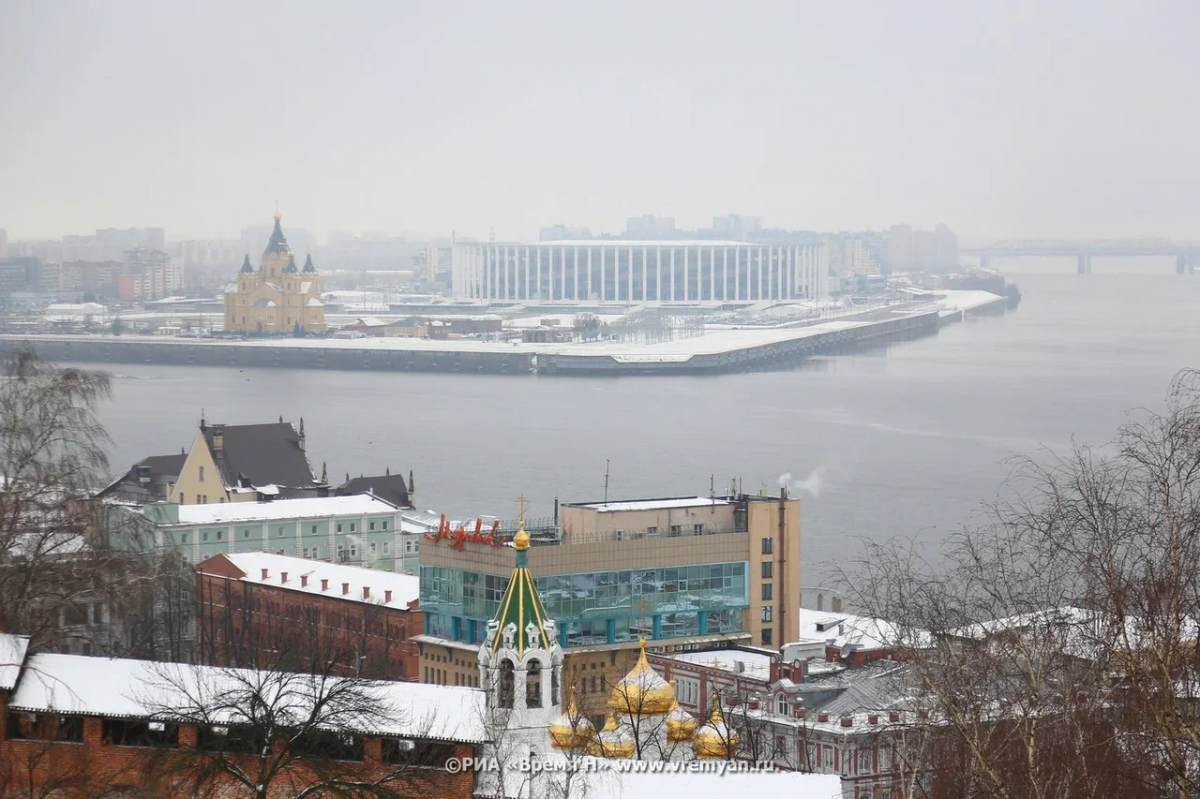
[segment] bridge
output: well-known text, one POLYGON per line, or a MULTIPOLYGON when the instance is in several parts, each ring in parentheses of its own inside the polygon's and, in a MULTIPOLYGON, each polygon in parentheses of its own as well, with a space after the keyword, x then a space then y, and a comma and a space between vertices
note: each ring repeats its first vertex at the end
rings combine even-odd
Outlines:
POLYGON ((1200 270, 1200 246, 1192 244, 1180 244, 1164 239, 1139 240, 1067 241, 1002 241, 982 248, 959 248, 960 254, 977 255, 980 259, 980 267, 989 268, 992 258, 1039 257, 1076 257, 1078 274, 1090 274, 1092 270, 1092 258, 1099 256, 1112 256, 1135 257, 1140 256, 1175 257, 1177 274, 1193 274, 1200 270))

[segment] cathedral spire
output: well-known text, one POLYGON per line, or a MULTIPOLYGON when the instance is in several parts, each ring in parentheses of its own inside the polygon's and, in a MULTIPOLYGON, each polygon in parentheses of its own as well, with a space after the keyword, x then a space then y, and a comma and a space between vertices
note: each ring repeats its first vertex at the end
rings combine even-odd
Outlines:
POLYGON ((307 274, 315 274, 317 271, 314 265, 311 257, 311 253, 309 253, 306 258, 306 260, 303 268, 303 272, 307 274))
POLYGON ((250 262, 248 253, 246 253, 244 259, 243 263, 240 269, 240 273, 245 274, 253 274, 254 270, 250 262))
POLYGON ((290 248, 282 231, 280 221, 282 216, 277 210, 274 216, 274 228, 265 251, 263 255, 274 253, 291 253, 290 248))
POLYGON ((289 260, 287 265, 283 271, 286 274, 294 274, 299 273, 295 262, 294 255, 290 255, 289 260))

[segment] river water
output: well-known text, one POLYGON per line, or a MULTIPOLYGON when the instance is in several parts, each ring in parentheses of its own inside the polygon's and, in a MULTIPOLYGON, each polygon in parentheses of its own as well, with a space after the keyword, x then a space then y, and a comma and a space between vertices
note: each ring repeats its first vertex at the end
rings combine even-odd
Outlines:
POLYGON ((607 460, 611 498, 708 494, 711 478, 720 490, 739 477, 745 490, 777 490, 781 477, 790 474, 792 493, 802 497, 802 580, 818 583, 830 565, 857 551, 856 538, 919 534, 930 542, 979 517, 981 503, 994 498, 1011 470, 1010 457, 1064 449, 1074 439, 1099 444, 1109 441, 1131 407, 1161 407, 1170 379, 1181 367, 1200 367, 1200 275, 1179 277, 1171 260, 1095 260, 1095 275, 1078 277, 1070 261, 1027 259, 1000 265, 1025 294, 1018 311, 945 327, 936 336, 845 355, 816 358, 791 371, 696 377, 524 377, 119 365, 115 367, 114 398, 100 413, 111 435, 114 471, 142 457, 189 447, 203 407, 209 421, 245 423, 304 417, 314 468, 327 461, 332 483, 349 473, 414 470, 419 506, 460 516, 484 514, 515 518, 519 494, 531 498, 531 515, 549 515, 555 496, 565 502, 603 499, 607 460))

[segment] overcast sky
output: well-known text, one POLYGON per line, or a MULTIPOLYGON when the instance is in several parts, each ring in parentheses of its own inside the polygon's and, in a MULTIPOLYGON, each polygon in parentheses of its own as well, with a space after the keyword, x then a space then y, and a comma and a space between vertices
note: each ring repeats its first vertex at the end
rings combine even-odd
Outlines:
POLYGON ((0 0, 0 227, 19 240, 114 226, 163 226, 170 235, 234 235, 247 225, 269 223, 277 198, 287 223, 325 235, 328 230, 416 231, 507 239, 532 237, 552 221, 619 232, 627 215, 672 215, 682 227, 708 226, 716 213, 760 214, 770 226, 824 230, 879 228, 902 221, 926 227, 943 220, 967 237, 1162 235, 1200 240, 1200 2, 895 2, 881 3, 777 2, 433 3, 47 2, 0 0))

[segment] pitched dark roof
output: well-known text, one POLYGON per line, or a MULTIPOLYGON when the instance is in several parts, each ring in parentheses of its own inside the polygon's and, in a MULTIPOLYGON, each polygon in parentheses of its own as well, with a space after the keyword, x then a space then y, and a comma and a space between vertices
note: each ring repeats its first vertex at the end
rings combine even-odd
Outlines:
POLYGON ((309 253, 306 258, 306 261, 303 268, 303 272, 307 274, 315 274, 317 271, 314 265, 311 257, 311 253, 309 253))
POLYGON ((126 473, 99 492, 97 496, 137 502, 149 502, 166 500, 168 484, 176 482, 187 458, 185 453, 171 455, 151 456, 138 462, 126 473))
POLYGON ((277 253, 291 253, 290 248, 282 231, 280 221, 280 216, 276 214, 273 232, 265 249, 264 254, 277 253))
POLYGON ((295 262, 294 255, 289 257, 289 261, 287 265, 283 271, 287 274, 294 274, 298 272, 298 269, 295 262))
POLYGON ((252 273, 255 271, 252 266, 249 259, 248 252, 245 256, 244 261, 240 269, 240 273, 252 273))
POLYGON ((408 486, 400 474, 388 474, 390 475, 371 476, 352 478, 337 488, 337 495, 351 495, 372 493, 376 497, 399 507, 412 507, 408 486))
POLYGON ((284 488, 312 488, 321 484, 313 473, 301 442, 303 437, 290 422, 243 425, 206 425, 201 428, 226 485, 232 487, 257 487, 274 485, 284 488), (216 433, 221 433, 223 441, 220 450, 215 445, 216 433))

